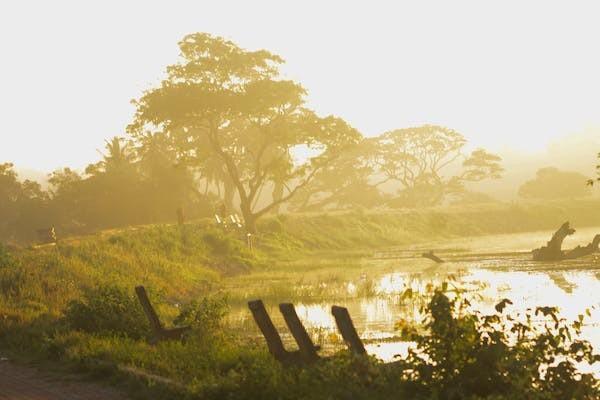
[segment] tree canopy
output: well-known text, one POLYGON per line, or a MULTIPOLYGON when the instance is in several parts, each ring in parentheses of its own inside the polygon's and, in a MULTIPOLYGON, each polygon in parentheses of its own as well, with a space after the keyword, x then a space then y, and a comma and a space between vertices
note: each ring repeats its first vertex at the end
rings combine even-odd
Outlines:
POLYGON ((464 182, 474 182, 486 179, 496 179, 500 177, 503 170, 500 164, 501 158, 482 149, 477 149, 467 156, 464 155, 463 150, 467 142, 463 135, 447 127, 432 125, 425 125, 417 127, 400 129, 387 132, 374 139, 376 144, 373 155, 378 173, 388 181, 395 181, 401 183, 400 196, 400 205, 436 205, 443 201, 446 196, 464 192, 464 182), (462 159, 462 170, 449 172, 454 165, 462 159))
POLYGON ((295 195, 297 191, 308 184, 318 172, 336 159, 346 147, 358 141, 361 135, 343 120, 334 116, 320 117, 305 106, 305 91, 298 83, 281 78, 278 67, 283 61, 280 57, 264 50, 250 51, 241 48, 232 42, 203 33, 187 35, 180 43, 181 61, 167 68, 168 76, 159 87, 149 90, 135 103, 137 108, 135 119, 128 129, 133 138, 138 139, 149 131, 166 134, 178 148, 181 159, 198 169, 206 168, 206 161, 215 156, 222 162, 239 198, 241 211, 248 231, 254 232, 257 219, 295 195), (268 182, 283 185, 286 191, 261 208, 255 208, 257 197, 268 182))
POLYGON ((108 139, 100 160, 80 172, 67 167, 50 173, 48 191, 32 181, 19 181, 10 164, 0 164, 0 237, 5 238, 30 238, 36 229, 55 225, 60 232, 79 233, 105 228, 173 220, 177 211, 185 207, 188 217, 207 216, 215 210, 241 211, 248 233, 256 232, 256 221, 267 213, 279 212, 281 208, 293 211, 389 206, 415 207, 440 204, 449 197, 466 195, 464 183, 499 177, 502 171, 499 157, 482 149, 465 154, 466 139, 458 132, 443 126, 430 125, 392 130, 375 137, 366 138, 340 117, 319 115, 306 106, 306 91, 299 83, 285 78, 279 73, 283 58, 264 50, 247 50, 230 41, 203 33, 186 35, 179 43, 180 56, 167 70, 166 78, 134 101, 136 110, 125 136, 108 139), (385 190, 384 185, 396 188, 395 194, 385 190))

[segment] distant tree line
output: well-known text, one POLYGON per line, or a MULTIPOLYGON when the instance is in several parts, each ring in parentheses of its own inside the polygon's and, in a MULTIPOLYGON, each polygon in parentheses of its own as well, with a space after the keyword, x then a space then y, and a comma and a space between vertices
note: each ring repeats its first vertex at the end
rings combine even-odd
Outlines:
POLYGON ((589 178, 579 172, 563 171, 553 167, 547 167, 538 170, 535 178, 524 183, 519 189, 518 195, 524 198, 552 200, 557 199, 580 198, 592 195, 591 187, 585 183, 589 181, 589 178))
POLYGON ((438 205, 450 199, 468 195, 465 184, 499 177, 502 171, 499 157, 482 149, 465 152, 467 142, 461 134, 447 127, 431 125, 393 130, 367 139, 340 117, 320 116, 305 105, 306 92, 300 84, 282 77, 278 67, 284 62, 280 57, 265 50, 247 51, 224 39, 201 33, 187 35, 179 44, 182 57, 167 68, 167 78, 135 101, 136 112, 125 137, 116 137, 109 141, 102 160, 87 167, 83 174, 67 168, 52 173, 49 178, 50 189, 44 190, 35 182, 18 180, 11 164, 2 164, 0 171, 0 238, 7 240, 29 239, 35 229, 51 225, 67 232, 81 232, 105 228, 174 220, 176 209, 182 207, 191 218, 213 214, 217 202, 228 210, 240 210, 248 232, 255 233, 257 220, 265 214, 279 212, 284 206, 290 211, 307 211, 361 207, 412 207, 438 205))
POLYGON ((167 68, 168 76, 159 86, 148 91, 136 102, 137 112, 127 131, 134 140, 158 135, 178 149, 179 161, 208 180, 220 182, 224 189, 221 196, 230 208, 234 195, 237 200, 248 231, 256 231, 256 220, 267 213, 278 211, 284 203, 291 211, 347 208, 357 206, 414 206, 439 204, 451 196, 458 196, 465 192, 464 183, 499 177, 502 170, 499 157, 480 149, 465 155, 466 140, 461 134, 446 127, 429 125, 392 131, 375 138, 365 138, 341 118, 332 116, 321 117, 305 106, 305 91, 300 84, 281 77, 278 67, 283 61, 280 57, 263 50, 247 51, 228 41, 198 32, 187 36, 180 42, 181 60, 167 68), (400 192, 385 195, 379 186, 389 181, 400 187, 400 192))
POLYGON ((19 181, 11 163, 0 164, 0 240, 19 242, 35 240, 37 229, 53 226, 59 233, 85 233, 101 229, 133 225, 172 221, 177 208, 184 208, 190 217, 208 216, 212 211, 210 197, 197 192, 194 175, 187 169, 174 163, 175 156, 168 146, 156 139, 140 142, 134 148, 122 138, 114 138, 106 145, 106 152, 100 162, 88 166, 83 175, 67 167, 54 172, 48 178, 49 188, 44 191, 39 183, 27 180, 19 181))

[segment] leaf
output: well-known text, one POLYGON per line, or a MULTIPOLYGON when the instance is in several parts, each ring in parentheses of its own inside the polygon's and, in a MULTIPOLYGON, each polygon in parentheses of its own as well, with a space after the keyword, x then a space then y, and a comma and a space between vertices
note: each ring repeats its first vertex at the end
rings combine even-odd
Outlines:
POLYGON ((510 300, 505 298, 506 299, 503 299, 498 303, 495 305, 495 308, 498 313, 502 313, 504 309, 507 305, 511 305, 514 303, 510 300))

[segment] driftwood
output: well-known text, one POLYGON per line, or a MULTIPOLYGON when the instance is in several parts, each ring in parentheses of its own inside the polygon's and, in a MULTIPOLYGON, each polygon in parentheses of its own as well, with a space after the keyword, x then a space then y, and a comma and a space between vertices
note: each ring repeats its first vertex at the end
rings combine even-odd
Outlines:
POLYGON ((137 286, 135 289, 136 294, 148 319, 154 336, 150 343, 154 344, 164 340, 180 340, 183 334, 191 328, 188 326, 166 329, 161 322, 154 308, 150 302, 145 289, 143 286, 137 286))
POLYGON ((533 260, 538 261, 551 261, 562 260, 564 256, 562 249, 562 243, 566 237, 575 233, 575 229, 571 229, 569 222, 565 222, 553 235, 550 241, 547 242, 547 245, 532 251, 533 255, 533 260))
POLYGON ((573 259, 585 256, 597 252, 600 244, 600 235, 596 235, 591 243, 586 246, 579 246, 570 251, 566 252, 562 251, 562 244, 566 237, 575 233, 575 229, 571 228, 569 222, 565 222, 553 235, 550 241, 547 242, 547 245, 532 251, 534 261, 558 261, 568 259, 573 259))
POLYGON ((430 252, 424 253, 423 252, 422 257, 430 259, 437 263, 444 263, 445 261, 440 258, 433 253, 433 251, 428 251, 430 252))
POLYGON ((598 252, 600 243, 600 234, 598 234, 594 237, 593 241, 586 246, 578 246, 570 251, 564 254, 564 259, 573 259, 581 257, 598 252))

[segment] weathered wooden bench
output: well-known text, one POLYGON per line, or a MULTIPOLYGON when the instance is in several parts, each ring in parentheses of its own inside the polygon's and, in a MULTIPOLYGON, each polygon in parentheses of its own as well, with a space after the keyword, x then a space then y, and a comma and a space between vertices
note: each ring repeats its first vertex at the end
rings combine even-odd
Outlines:
POLYGON ((283 364, 299 364, 302 360, 299 351, 290 351, 286 350, 280 336, 263 304, 262 300, 256 300, 248 302, 248 306, 258 327, 266 340, 268 349, 271 354, 275 359, 283 364))
POLYGON ((347 309, 347 308, 333 305, 331 310, 336 322, 337 327, 350 351, 358 355, 365 355, 367 354, 363 344, 357 332, 347 309))
POLYGON ((144 286, 137 286, 135 289, 136 294, 150 324, 152 330, 153 336, 150 343, 154 344, 160 341, 167 340, 180 340, 185 332, 192 329, 188 326, 172 328, 168 329, 164 327, 159 318, 147 295, 147 293, 144 286))
POLYGON ((294 305, 290 303, 283 303, 279 305, 280 312, 283 316, 287 326, 298 345, 300 356, 305 363, 312 363, 320 358, 317 352, 320 348, 319 346, 315 346, 298 316, 295 309, 294 305))
MULTIPOLYGON (((275 359, 283 363, 294 363, 309 364, 322 358, 316 353, 320 350, 320 346, 315 345, 298 316, 293 304, 289 303, 283 303, 278 306, 292 335, 298 346, 299 350, 295 352, 290 352, 286 350, 280 336, 263 304, 262 300, 256 300, 248 303, 249 308, 267 343, 268 349, 275 359)), ((332 309, 332 313, 335 319, 337 327, 349 349, 354 354, 363 356, 367 354, 364 346, 357 332, 347 309, 348 308, 333 305, 332 309)))

